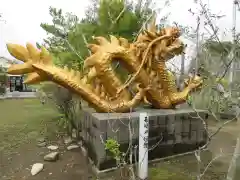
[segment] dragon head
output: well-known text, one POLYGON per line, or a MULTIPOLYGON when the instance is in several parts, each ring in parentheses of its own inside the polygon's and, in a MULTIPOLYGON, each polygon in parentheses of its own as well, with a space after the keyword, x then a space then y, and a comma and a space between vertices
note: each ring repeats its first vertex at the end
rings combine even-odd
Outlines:
POLYGON ((179 38, 181 34, 180 29, 176 27, 172 27, 164 28, 158 31, 156 26, 155 24, 156 18, 153 18, 152 22, 151 22, 149 27, 140 34, 137 38, 136 45, 142 47, 141 49, 147 50, 148 47, 151 46, 151 49, 152 57, 156 59, 164 62, 174 57, 175 56, 182 54, 184 51, 185 46, 181 40, 179 38))

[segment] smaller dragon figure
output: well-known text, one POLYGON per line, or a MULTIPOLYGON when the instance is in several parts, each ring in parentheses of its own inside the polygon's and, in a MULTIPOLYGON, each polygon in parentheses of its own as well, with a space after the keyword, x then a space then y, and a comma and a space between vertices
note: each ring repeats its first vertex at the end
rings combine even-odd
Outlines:
POLYGON ((192 90, 200 88, 203 82, 202 78, 198 76, 194 76, 185 81, 186 87, 181 91, 177 91, 176 84, 170 73, 166 66, 167 61, 177 55, 180 55, 184 50, 184 44, 179 40, 180 32, 177 27, 164 28, 158 31, 155 24, 154 18, 149 27, 140 34, 135 42, 131 43, 126 39, 121 37, 118 38, 110 34, 110 41, 103 37, 94 37, 98 44, 89 44, 88 47, 92 54, 84 62, 84 69, 88 72, 85 76, 81 72, 70 69, 58 67, 53 64, 51 56, 47 50, 43 47, 39 50, 27 42, 26 48, 17 44, 7 44, 8 52, 17 59, 25 63, 10 66, 8 70, 8 74, 28 74, 25 83, 30 84, 39 83, 45 81, 52 81, 64 87, 77 94, 98 112, 128 112, 133 108, 143 102, 151 104, 153 108, 157 108, 170 109, 186 101, 187 97, 192 90), (120 64, 124 68, 129 72, 130 76, 128 82, 123 83, 111 64, 117 60, 120 64), (129 87, 134 88, 134 94, 130 92, 129 87))

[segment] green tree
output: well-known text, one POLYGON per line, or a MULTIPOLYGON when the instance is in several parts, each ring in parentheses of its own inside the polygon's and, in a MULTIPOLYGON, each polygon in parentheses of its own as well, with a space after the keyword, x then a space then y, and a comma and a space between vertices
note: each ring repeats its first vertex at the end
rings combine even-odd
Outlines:
MULTIPOLYGON (((226 41, 219 42, 215 41, 209 40, 202 44, 201 49, 197 58, 198 58, 198 66, 200 67, 199 71, 207 76, 210 76, 210 73, 216 74, 220 74, 228 69, 229 66, 231 61, 230 57, 230 53, 233 48, 233 46, 232 42, 226 41)), ((235 50, 235 59, 237 63, 239 61, 240 53, 240 45, 236 43, 235 50)), ((194 68, 195 66, 195 61, 194 58, 190 65, 190 70, 194 68)))
POLYGON ((0 67, 0 95, 2 95, 6 93, 6 86, 7 78, 6 71, 1 65, 0 67))
MULTIPOLYGON (((44 38, 44 44, 52 54, 54 58, 55 63, 59 65, 67 65, 72 68, 78 68, 79 59, 83 60, 82 58, 77 56, 79 54, 72 52, 75 48, 70 44, 74 43, 69 40, 69 35, 74 29, 79 21, 78 17, 70 13, 63 14, 62 10, 51 7, 50 6, 49 11, 49 12, 52 18, 52 23, 54 24, 50 24, 42 23, 41 26, 49 35, 45 40, 44 38)), ((39 46, 39 44, 36 45, 39 46)))
MULTIPOLYGON (((207 107, 213 111, 218 112, 224 108, 221 107, 225 103, 226 105, 226 99, 224 99, 224 95, 226 95, 229 91, 229 78, 228 78, 230 66, 230 62, 232 61, 232 57, 229 55, 234 47, 235 49, 235 62, 239 62, 240 52, 240 46, 238 43, 233 47, 233 43, 228 41, 221 41, 221 42, 209 40, 203 43, 202 42, 201 50, 198 56, 198 62, 200 74, 204 77, 205 81, 204 83, 204 87, 199 95, 196 95, 199 99, 200 108, 207 107)), ((234 74, 233 79, 232 89, 239 89, 240 82, 237 77, 239 76, 239 72, 237 70, 234 74)), ((190 65, 190 71, 195 65, 194 59, 190 65)), ((236 63, 234 68, 239 68, 236 63)), ((224 106, 226 110, 229 106, 224 106)), ((234 96, 235 92, 232 92, 233 97, 234 96)))
POLYGON ((50 7, 49 12, 52 17, 52 24, 41 23, 41 26, 49 35, 44 41, 49 50, 54 56, 55 62, 61 65, 67 65, 73 68, 81 68, 84 59, 89 53, 85 43, 92 41, 92 36, 107 36, 108 34, 112 34, 116 36, 121 36, 126 38, 132 41, 135 34, 139 31, 142 25, 146 20, 152 11, 149 7, 151 1, 147 1, 144 3, 140 0, 135 4, 130 3, 130 1, 124 0, 93 0, 91 5, 86 11, 85 17, 79 21, 79 18, 74 15, 70 13, 63 14, 62 10, 50 7))
MULTIPOLYGON (((203 47, 209 51, 207 52, 213 54, 217 55, 228 56, 231 51, 233 47, 233 43, 229 41, 224 41, 220 42, 214 41, 208 41, 203 44, 203 47)), ((240 45, 238 44, 237 43, 235 48, 236 54, 237 58, 238 57, 240 56, 239 51, 240 53, 240 45)))

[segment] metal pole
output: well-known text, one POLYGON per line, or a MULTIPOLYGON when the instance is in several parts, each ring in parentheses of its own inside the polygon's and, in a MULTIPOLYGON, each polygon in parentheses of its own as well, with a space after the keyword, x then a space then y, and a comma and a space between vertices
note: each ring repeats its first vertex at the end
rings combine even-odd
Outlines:
POLYGON ((146 180, 148 177, 148 143, 149 125, 149 118, 147 114, 147 113, 142 112, 141 114, 140 112, 139 123, 139 154, 138 171, 138 175, 140 180, 146 180))
POLYGON ((238 1, 237 0, 233 0, 233 12, 232 16, 233 20, 232 29, 232 48, 230 54, 230 61, 232 61, 231 63, 229 75, 229 94, 231 98, 232 95, 232 88, 234 87, 232 87, 234 72, 235 56, 235 52, 236 36, 236 13, 238 1))
MULTIPOLYGON (((200 22, 200 18, 198 15, 197 19, 197 23, 196 36, 197 36, 196 39, 196 51, 197 51, 195 63, 195 69, 196 71, 194 72, 197 73, 198 69, 198 65, 199 51, 199 34, 200 22)), ((195 75, 197 74, 193 74, 195 75)))

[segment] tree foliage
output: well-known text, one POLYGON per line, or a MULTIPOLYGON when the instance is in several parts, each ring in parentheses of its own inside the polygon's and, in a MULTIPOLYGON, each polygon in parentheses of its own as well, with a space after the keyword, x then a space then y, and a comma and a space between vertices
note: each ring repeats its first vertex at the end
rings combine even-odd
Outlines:
POLYGON ((2 95, 6 93, 6 88, 7 76, 6 72, 4 68, 0 66, 0 95, 2 95))
MULTIPOLYGON (((226 98, 223 96, 228 94, 230 85, 229 78, 230 66, 233 59, 235 63, 234 65, 234 69, 239 69, 240 47, 239 43, 234 44, 229 41, 223 41, 219 42, 219 41, 208 40, 203 42, 201 46, 200 51, 198 55, 198 70, 205 80, 204 87, 202 90, 200 95, 196 95, 202 100, 197 100, 202 103, 200 108, 206 107, 210 108, 214 112, 218 112, 229 109, 228 105, 224 106, 222 105, 226 104, 226 98)), ((232 97, 237 96, 233 89, 239 89, 239 81, 237 77, 239 76, 239 71, 235 71, 233 77, 233 82, 231 83, 232 91, 232 97)), ((193 60, 190 65, 190 69, 195 68, 195 61, 193 60)))
MULTIPOLYGON (((225 57, 229 55, 229 54, 233 48, 233 43, 229 41, 223 41, 219 43, 220 42, 214 41, 208 41, 204 43, 203 46, 205 48, 208 50, 208 53, 221 56, 225 56, 225 57)), ((240 56, 240 45, 238 44, 236 44, 235 49, 236 54, 235 54, 238 59, 240 56)))
POLYGON ((41 27, 50 35, 44 40, 44 45, 48 47, 49 51, 53 54, 55 63, 57 63, 60 65, 66 65, 70 67, 80 69, 82 65, 84 59, 89 53, 85 43, 92 42, 92 36, 103 36, 107 37, 109 33, 117 36, 121 36, 130 40, 132 40, 148 17, 152 12, 149 6, 151 1, 147 0, 144 4, 142 0, 138 0, 134 5, 132 2, 125 0, 93 0, 91 6, 86 10, 85 17, 80 20, 79 18, 71 13, 66 13, 64 14, 62 10, 51 7, 49 8, 49 12, 52 18, 52 24, 41 23, 41 27))
MULTIPOLYGON (((198 65, 200 71, 206 73, 205 76, 210 76, 210 73, 214 74, 218 74, 221 75, 220 71, 221 72, 224 73, 224 70, 229 69, 228 66, 229 66, 231 61, 232 61, 231 53, 234 47, 234 51, 235 62, 239 62, 240 54, 240 46, 238 43, 233 46, 233 43, 229 41, 223 41, 219 42, 217 41, 209 40, 203 43, 202 42, 201 48, 198 54, 198 65)), ((193 69, 195 66, 195 60, 193 60, 190 65, 190 69, 193 69)), ((226 72, 225 75, 227 75, 226 72)))

